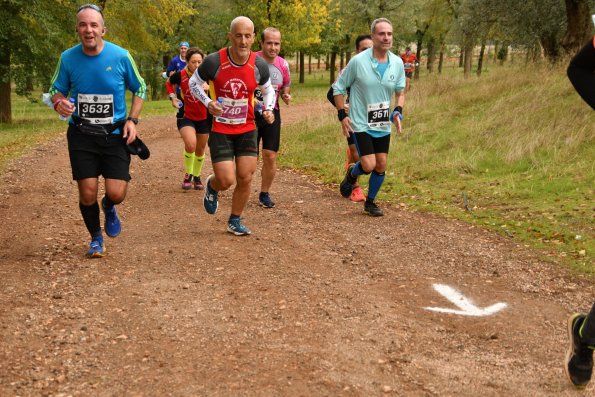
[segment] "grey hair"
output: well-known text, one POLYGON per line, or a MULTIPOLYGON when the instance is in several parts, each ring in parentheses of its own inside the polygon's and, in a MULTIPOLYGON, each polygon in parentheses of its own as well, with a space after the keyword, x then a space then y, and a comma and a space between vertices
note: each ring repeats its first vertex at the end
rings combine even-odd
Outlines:
POLYGON ((388 23, 392 28, 392 23, 386 18, 376 18, 371 24, 371 33, 374 33, 375 31, 376 25, 379 23, 388 23))

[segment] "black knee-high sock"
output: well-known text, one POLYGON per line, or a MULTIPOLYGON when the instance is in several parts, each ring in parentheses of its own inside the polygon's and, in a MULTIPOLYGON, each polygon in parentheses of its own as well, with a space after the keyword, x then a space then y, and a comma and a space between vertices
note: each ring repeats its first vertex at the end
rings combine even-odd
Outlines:
POLYGON ((586 343, 595 348, 595 302, 590 312, 585 319, 583 324, 581 328, 581 339, 584 339, 586 343))
POLYGON ((113 206, 117 204, 115 203, 111 200, 110 199, 106 194, 103 198, 103 204, 104 208, 108 208, 108 209, 113 207, 113 206))
POLYGON ((101 235, 100 220, 100 213, 99 206, 97 202, 89 206, 86 206, 79 202, 79 207, 85 224, 92 238, 96 237, 101 235))

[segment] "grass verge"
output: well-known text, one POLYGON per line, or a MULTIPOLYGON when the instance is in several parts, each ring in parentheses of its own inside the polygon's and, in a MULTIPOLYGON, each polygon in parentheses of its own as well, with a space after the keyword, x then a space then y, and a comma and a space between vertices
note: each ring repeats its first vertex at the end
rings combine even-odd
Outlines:
MULTIPOLYGON (((530 70, 519 67, 492 67, 480 77, 464 80, 457 69, 448 70, 442 75, 427 75, 415 82, 406 100, 404 134, 392 138, 386 180, 378 199, 415 209, 433 212, 489 228, 528 246, 543 249, 547 258, 570 265, 581 272, 595 274, 592 254, 594 249, 593 210, 595 113, 578 97, 567 80, 563 68, 534 67, 530 70)), ((333 111, 329 104, 329 119, 324 123, 314 126, 307 121, 284 128, 280 160, 286 166, 302 169, 328 183, 339 183, 344 173, 345 143, 333 111)))

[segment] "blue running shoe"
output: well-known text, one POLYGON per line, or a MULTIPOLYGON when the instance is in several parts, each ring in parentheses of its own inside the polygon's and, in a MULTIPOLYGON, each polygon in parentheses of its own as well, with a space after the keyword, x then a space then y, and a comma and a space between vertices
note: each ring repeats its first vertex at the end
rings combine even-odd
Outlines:
POLYGON ((116 237, 120 234, 121 230, 121 223, 119 218, 117 214, 115 206, 113 206, 109 209, 106 209, 105 204, 105 196, 102 200, 102 206, 105 216, 105 220, 104 227, 106 234, 110 237, 116 237))
POLYGON ((340 192, 343 197, 348 198, 349 198, 353 190, 353 187, 357 180, 357 178, 353 177, 351 173, 353 169, 355 166, 355 164, 350 164, 347 169, 345 176, 340 185, 340 192))
POLYGON ((100 258, 104 256, 106 252, 102 236, 98 238, 95 238, 90 242, 89 247, 90 247, 86 255, 90 258, 100 258))
POLYGON ((230 219, 228 222, 227 232, 232 233, 237 236, 250 235, 251 233, 250 229, 246 227, 246 226, 242 224, 240 219, 230 219))
POLYGON ((262 207, 267 208, 273 208, 275 207, 275 203, 271 200, 270 195, 268 192, 261 192, 259 195, 259 203, 262 207))
POLYGON ((211 187, 210 182, 214 175, 210 175, 207 179, 205 185, 204 195, 203 202, 204 207, 207 213, 212 214, 216 214, 218 207, 218 192, 214 191, 211 187))

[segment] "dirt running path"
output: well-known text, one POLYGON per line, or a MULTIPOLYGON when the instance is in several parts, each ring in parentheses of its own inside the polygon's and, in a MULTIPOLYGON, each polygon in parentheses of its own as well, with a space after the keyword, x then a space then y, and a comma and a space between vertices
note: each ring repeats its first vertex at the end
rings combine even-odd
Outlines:
MULTIPOLYGON (((591 282, 539 261, 536 255, 509 240, 462 223, 391 207, 382 219, 363 216, 361 205, 341 198, 337 190, 290 170, 280 170, 273 190, 277 209, 260 209, 253 194, 244 216, 254 235, 238 238, 225 232, 231 194, 222 194, 219 213, 209 217, 202 207, 202 192, 181 192, 181 144, 173 117, 144 119, 140 131, 153 152, 150 161, 134 159, 129 197, 120 209, 124 229, 120 238, 107 240, 108 256, 98 261, 83 258, 88 238, 78 211, 76 185, 72 183, 64 138, 39 148, 13 164, 0 181, 0 396, 23 396, 338 396, 410 395, 421 396, 595 395, 594 386, 579 394, 568 385, 561 367, 566 346, 565 319, 572 310, 586 310, 593 299, 591 282), (433 284, 449 284, 482 308, 502 301, 509 306, 491 316, 473 317, 427 311, 424 307, 456 307, 432 288, 433 284)), ((314 113, 312 105, 284 108, 286 122, 314 113)))

